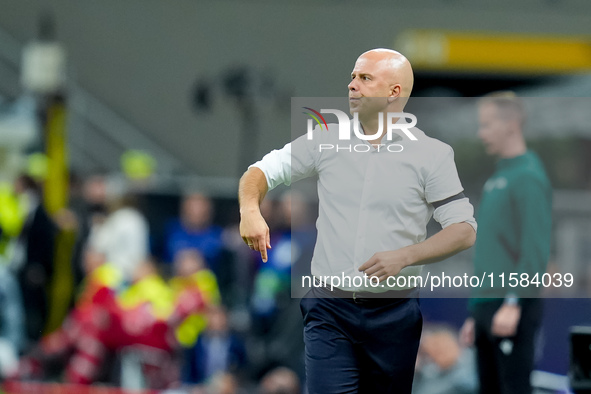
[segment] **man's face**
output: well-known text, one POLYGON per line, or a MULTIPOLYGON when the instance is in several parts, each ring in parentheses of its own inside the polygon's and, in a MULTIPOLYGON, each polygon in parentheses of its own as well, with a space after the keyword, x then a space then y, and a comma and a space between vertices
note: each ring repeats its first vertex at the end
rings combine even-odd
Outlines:
POLYGON ((387 97, 392 96, 392 88, 390 79, 391 71, 388 66, 388 62, 370 55, 362 55, 358 59, 351 74, 351 81, 348 86, 349 92, 349 105, 351 113, 358 112, 362 115, 366 114, 370 115, 377 112, 384 111, 388 104, 387 97))
POLYGON ((495 104, 489 103, 484 103, 479 106, 479 128, 478 135, 485 147, 487 154, 496 156, 500 155, 503 147, 507 141, 510 133, 510 129, 508 121, 501 116, 499 108, 495 104))

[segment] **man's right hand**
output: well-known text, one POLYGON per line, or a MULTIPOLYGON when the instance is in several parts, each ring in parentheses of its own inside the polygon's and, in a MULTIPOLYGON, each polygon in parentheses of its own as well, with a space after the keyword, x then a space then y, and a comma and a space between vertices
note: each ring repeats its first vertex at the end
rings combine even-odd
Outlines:
POLYGON ((475 322, 473 318, 468 318, 464 323, 460 331, 460 344, 463 346, 468 347, 473 345, 475 340, 475 322))
POLYGON ((263 262, 267 262, 267 249, 271 249, 269 228, 259 209, 256 209, 241 211, 240 232, 242 238, 247 245, 253 250, 260 252, 261 256, 263 262))

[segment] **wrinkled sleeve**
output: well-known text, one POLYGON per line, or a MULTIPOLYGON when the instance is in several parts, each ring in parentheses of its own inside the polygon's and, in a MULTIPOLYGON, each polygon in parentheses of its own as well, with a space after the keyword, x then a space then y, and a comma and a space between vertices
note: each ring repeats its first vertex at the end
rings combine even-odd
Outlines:
POLYGON ((294 182, 304 178, 312 176, 317 173, 317 150, 312 142, 306 139, 305 135, 287 144, 281 149, 272 151, 267 154, 260 160, 250 166, 259 168, 264 174, 267 181, 268 189, 271 190, 281 184, 289 185, 294 182))
MULTIPOLYGON (((463 192, 463 187, 460 180, 454 160, 454 153, 452 148, 446 145, 434 158, 431 164, 431 169, 427 177, 425 185, 425 196, 428 203, 432 203, 444 200, 457 195, 463 192)), ((476 221, 474 218, 474 209, 468 198, 460 198, 444 204, 434 210, 434 218, 444 228, 452 224, 465 222, 471 225, 476 232, 477 226, 476 221)))
POLYGON ((443 205, 434 210, 434 219, 444 228, 452 224, 465 222, 471 225, 476 232, 477 228, 477 224, 474 215, 474 209, 468 198, 462 198, 443 205))

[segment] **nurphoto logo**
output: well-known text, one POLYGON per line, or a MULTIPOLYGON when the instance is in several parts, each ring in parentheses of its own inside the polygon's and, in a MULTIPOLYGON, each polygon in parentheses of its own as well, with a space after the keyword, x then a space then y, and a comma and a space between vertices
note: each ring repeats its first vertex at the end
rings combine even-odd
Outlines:
MULTIPOLYGON (((319 126, 321 131, 328 131, 328 123, 322 114, 332 114, 336 116, 338 123, 338 139, 345 141, 351 140, 351 129, 356 137, 364 141, 372 141, 382 136, 384 129, 384 118, 386 121, 386 140, 391 142, 393 140, 394 130, 400 130, 408 138, 412 141, 418 141, 409 129, 415 127, 417 123, 417 117, 411 113, 401 112, 389 112, 385 114, 381 112, 377 114, 378 118, 378 129, 375 134, 365 134, 360 123, 358 113, 354 111, 352 121, 345 112, 335 109, 323 109, 317 111, 309 107, 302 107, 310 112, 303 112, 310 117, 307 121, 307 139, 312 141, 314 133, 314 121, 319 126), (404 122, 407 119, 411 119, 409 123, 404 122), (350 123, 353 122, 352 128, 350 123)), ((320 151, 333 149, 360 152, 366 152, 371 150, 370 145, 363 144, 343 146, 331 144, 320 144, 320 151)), ((388 152, 402 152, 403 146, 399 144, 380 144, 376 146, 377 150, 386 145, 388 152)))

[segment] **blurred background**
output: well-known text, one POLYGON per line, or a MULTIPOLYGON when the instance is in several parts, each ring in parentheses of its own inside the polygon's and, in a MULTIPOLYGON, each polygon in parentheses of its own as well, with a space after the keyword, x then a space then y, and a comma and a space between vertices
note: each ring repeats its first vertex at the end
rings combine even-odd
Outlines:
MULTIPOLYGON (((539 392, 566 392, 568 385, 570 326, 591 323, 591 220, 591 3, 586 0, 478 0, 370 1, 165 0, 0 0, 0 329, 0 370, 7 392, 40 392, 33 382, 45 381, 82 392, 78 384, 209 393, 301 393, 304 377, 302 331, 299 300, 290 298, 289 277, 296 247, 298 260, 308 261, 313 243, 314 204, 307 196, 279 187, 262 207, 271 228, 274 247, 267 266, 243 244, 238 232, 237 184, 247 166, 290 140, 291 97, 343 97, 356 56, 377 46, 398 49, 410 59, 416 73, 413 96, 428 98, 433 113, 445 114, 421 128, 428 134, 452 145, 465 192, 477 208, 481 189, 495 167, 476 137, 476 114, 457 102, 508 88, 529 99, 528 144, 541 156, 554 186, 553 236, 551 270, 575 275, 577 299, 548 293, 535 378, 539 392)), ((425 337, 437 336, 467 377, 474 373, 454 338, 467 313, 465 298, 423 300, 425 320, 432 325, 425 337)), ((438 268, 463 272, 470 266, 469 250, 438 268)), ((427 343, 423 353, 431 363, 421 378, 437 376, 436 350, 427 343)), ((436 393, 426 383, 420 393, 436 393)))

